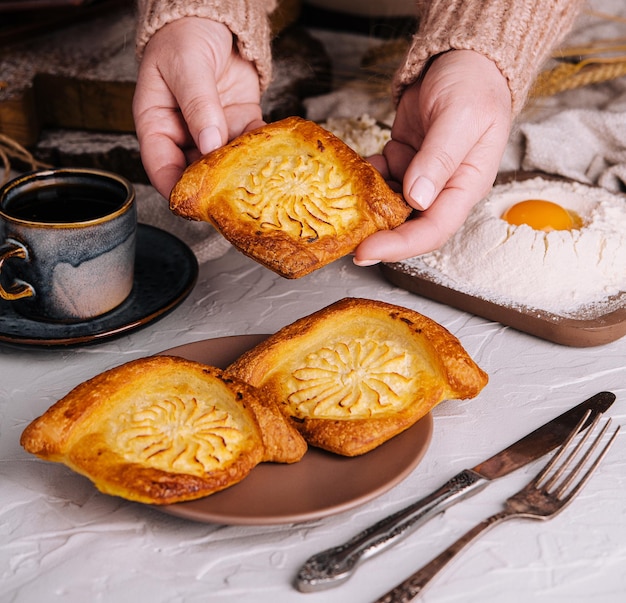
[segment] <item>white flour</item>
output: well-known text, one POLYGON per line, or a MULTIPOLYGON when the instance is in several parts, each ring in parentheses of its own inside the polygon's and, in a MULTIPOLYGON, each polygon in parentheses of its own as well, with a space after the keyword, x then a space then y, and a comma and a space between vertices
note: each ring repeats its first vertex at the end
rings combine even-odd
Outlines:
POLYGON ((626 197, 610 193, 600 188, 535 178, 531 180, 496 186, 488 197, 476 206, 461 229, 440 250, 397 263, 407 272, 426 273, 431 280, 473 296, 503 305, 536 309, 564 316, 580 316, 593 311, 594 306, 622 305, 626 289, 626 197), (540 199, 552 201, 576 213, 582 218, 584 226, 580 229, 548 232, 538 231, 526 225, 512 226, 499 217, 513 204, 527 199, 540 199))
POLYGON ((384 146, 391 138, 391 129, 386 127, 382 127, 377 123, 375 119, 367 114, 364 114, 357 118, 336 118, 332 117, 320 125, 331 132, 363 157, 368 157, 372 155, 382 153, 384 146))

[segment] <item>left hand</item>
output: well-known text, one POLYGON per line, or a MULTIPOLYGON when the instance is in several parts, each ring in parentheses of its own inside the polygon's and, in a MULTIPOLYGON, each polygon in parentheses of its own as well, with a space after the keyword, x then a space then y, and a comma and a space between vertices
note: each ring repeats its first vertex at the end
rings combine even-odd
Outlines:
POLYGON ((143 162, 147 174, 154 187, 166 198, 190 162, 226 143, 242 133, 263 124, 260 97, 259 79, 255 66, 239 55, 230 30, 223 24, 199 17, 184 17, 167 24, 153 35, 146 47, 139 69, 133 105, 133 114, 143 162))
POLYGON ((421 80, 414 83, 405 90, 400 100, 392 129, 392 138, 385 147, 382 155, 369 158, 372 163, 390 183, 402 188, 405 200, 421 213, 395 229, 376 232, 361 243, 355 251, 354 263, 365 266, 382 261, 394 262, 431 251, 441 246, 460 228, 473 206, 487 194, 494 182, 509 135, 512 121, 511 96, 506 79, 492 61, 474 51, 454 50, 438 56, 432 63, 421 80))

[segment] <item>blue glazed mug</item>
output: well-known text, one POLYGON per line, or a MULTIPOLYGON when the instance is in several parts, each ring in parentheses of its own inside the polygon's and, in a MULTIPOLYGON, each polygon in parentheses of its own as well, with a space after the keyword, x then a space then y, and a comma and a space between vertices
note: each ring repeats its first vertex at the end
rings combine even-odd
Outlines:
POLYGON ((17 312, 29 318, 50 322, 80 322, 100 316, 119 306, 129 295, 133 286, 137 219, 134 188, 130 182, 118 175, 98 169, 61 168, 31 172, 17 177, 0 188, 0 297, 12 303, 17 312))

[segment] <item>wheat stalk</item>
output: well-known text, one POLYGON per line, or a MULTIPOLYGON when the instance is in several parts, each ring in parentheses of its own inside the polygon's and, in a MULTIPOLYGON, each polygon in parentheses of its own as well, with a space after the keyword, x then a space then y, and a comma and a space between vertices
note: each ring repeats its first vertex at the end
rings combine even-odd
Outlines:
POLYGON ((530 98, 551 96, 564 91, 613 80, 626 74, 626 57, 598 59, 584 59, 576 63, 564 63, 540 73, 536 79, 530 92, 530 98))
MULTIPOLYGON (((626 75, 626 37, 617 37, 594 40, 583 46, 572 46, 562 47, 554 53, 553 58, 560 62, 557 66, 546 69, 539 74, 531 89, 530 98, 551 96, 561 92, 612 80, 626 75)), ((369 50, 363 58, 360 72, 356 74, 335 74, 340 81, 355 80, 369 89, 374 96, 388 94, 390 81, 408 49, 409 41, 404 38, 388 41, 369 50)), ((622 23, 626 23, 626 18, 595 11, 587 11, 587 15, 598 19, 622 23)))
POLYGON ((6 183, 9 178, 13 160, 25 165, 32 170, 52 167, 36 159, 30 152, 17 142, 4 134, 0 133, 0 158, 4 171, 3 177, 0 181, 0 185, 6 183))

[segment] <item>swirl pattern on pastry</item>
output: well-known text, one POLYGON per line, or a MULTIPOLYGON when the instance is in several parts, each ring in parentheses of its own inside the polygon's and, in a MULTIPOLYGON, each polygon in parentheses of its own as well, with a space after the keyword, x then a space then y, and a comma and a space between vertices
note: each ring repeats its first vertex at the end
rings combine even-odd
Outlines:
POLYGON ((367 418, 402 408, 406 403, 404 393, 414 379, 409 370, 406 351, 399 347, 368 340, 357 340, 348 345, 342 342, 333 347, 324 347, 306 357, 303 366, 292 373, 291 393, 288 400, 295 415, 319 418, 367 418))
POLYGON ((236 192, 234 201, 243 215, 256 222, 261 230, 268 231, 276 230, 284 232, 293 237, 313 241, 325 236, 335 236, 352 222, 358 220, 358 206, 351 184, 340 175, 332 164, 324 164, 320 159, 299 155, 270 158, 259 171, 248 174, 246 181, 236 192))
POLYGON ((124 452, 128 460, 145 463, 165 471, 184 471, 200 474, 210 471, 231 460, 245 438, 234 417, 224 409, 212 404, 203 403, 194 397, 169 396, 133 407, 120 418, 119 429, 113 435, 113 448, 124 452))

